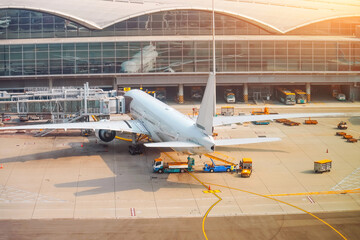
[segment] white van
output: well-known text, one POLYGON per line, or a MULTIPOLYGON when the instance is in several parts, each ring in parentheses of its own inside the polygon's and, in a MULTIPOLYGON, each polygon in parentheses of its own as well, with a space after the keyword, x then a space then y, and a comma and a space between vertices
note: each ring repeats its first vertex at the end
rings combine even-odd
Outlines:
POLYGON ((346 98, 345 94, 341 93, 339 93, 336 98, 337 98, 337 100, 341 101, 345 101, 346 99, 346 98))

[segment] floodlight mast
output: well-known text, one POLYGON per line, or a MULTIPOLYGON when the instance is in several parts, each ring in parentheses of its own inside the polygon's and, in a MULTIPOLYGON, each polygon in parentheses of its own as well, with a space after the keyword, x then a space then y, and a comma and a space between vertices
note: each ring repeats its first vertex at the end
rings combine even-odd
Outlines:
POLYGON ((213 48, 212 46, 213 54, 213 66, 214 84, 214 110, 213 112, 215 117, 216 113, 216 64, 215 41, 215 15, 214 4, 214 0, 212 0, 212 38, 213 48))

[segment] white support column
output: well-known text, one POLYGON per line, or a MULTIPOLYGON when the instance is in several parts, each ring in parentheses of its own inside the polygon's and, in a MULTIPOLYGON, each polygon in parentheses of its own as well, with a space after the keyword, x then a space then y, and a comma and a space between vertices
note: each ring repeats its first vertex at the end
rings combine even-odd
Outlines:
POLYGON ((306 83, 306 88, 307 100, 308 104, 311 100, 311 87, 310 83, 306 83))
POLYGON ((53 86, 53 81, 51 77, 49 80, 49 89, 52 90, 53 86))
POLYGON ((117 80, 115 77, 113 80, 113 85, 112 83, 113 87, 113 90, 117 90, 117 80))
POLYGON ((178 99, 179 103, 182 103, 180 104, 184 103, 184 91, 183 86, 184 88, 183 84, 179 84, 178 99))
POLYGON ((244 83, 243 90, 243 94, 244 102, 247 103, 248 103, 248 84, 246 83, 244 83))
POLYGON ((87 114, 87 100, 88 94, 89 84, 87 81, 84 85, 84 113, 87 114))

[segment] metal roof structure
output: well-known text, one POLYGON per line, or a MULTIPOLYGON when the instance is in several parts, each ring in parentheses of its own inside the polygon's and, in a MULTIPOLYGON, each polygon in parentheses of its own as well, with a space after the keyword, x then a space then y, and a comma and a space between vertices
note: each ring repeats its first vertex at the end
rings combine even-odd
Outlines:
MULTIPOLYGON (((181 1, 177 0, 64 0, 60 1, 42 0, 0 0, 0 9, 25 9, 43 12, 59 16, 80 24, 91 29, 103 29, 116 23, 138 16, 162 11, 177 10, 195 10, 212 11, 212 0, 185 0, 181 1)), ((309 24, 326 20, 345 17, 360 17, 360 0, 256 0, 215 0, 215 12, 235 17, 252 23, 273 32, 284 33, 309 24)))

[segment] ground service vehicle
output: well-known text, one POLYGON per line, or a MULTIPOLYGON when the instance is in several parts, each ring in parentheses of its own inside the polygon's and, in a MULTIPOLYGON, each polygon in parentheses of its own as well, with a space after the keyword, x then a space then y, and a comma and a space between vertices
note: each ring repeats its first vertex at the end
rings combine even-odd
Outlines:
POLYGON ((346 101, 346 97, 345 94, 341 93, 339 93, 338 95, 337 93, 336 99, 340 101, 346 101))
POLYGON ((336 135, 339 136, 345 136, 347 134, 344 132, 336 132, 336 135))
POLYGON ((203 89, 202 91, 201 87, 192 87, 191 90, 191 98, 197 100, 201 100, 203 95, 203 89))
POLYGON ((276 96, 279 101, 287 105, 294 105, 296 103, 295 100, 295 93, 293 93, 290 91, 284 88, 276 88, 276 96))
POLYGON ((234 166, 229 164, 230 165, 216 165, 211 157, 210 159, 212 162, 211 166, 210 164, 209 166, 206 162, 203 168, 204 171, 209 172, 231 172, 235 171, 235 167, 234 166))
POLYGON ((236 101, 235 95, 232 90, 233 89, 225 89, 224 94, 224 98, 227 103, 235 103, 236 101))
POLYGON ((279 123, 283 123, 288 122, 291 120, 285 119, 276 119, 275 121, 279 123))
POLYGON ((343 138, 346 139, 350 139, 354 137, 351 135, 344 135, 343 138))
POLYGON ((256 125, 269 125, 270 123, 270 121, 269 121, 263 120, 265 121, 253 121, 252 123, 256 125))
POLYGON ((252 110, 251 114, 254 115, 258 115, 273 114, 277 114, 275 113, 271 113, 269 112, 269 108, 267 107, 265 107, 264 110, 260 109, 252 109, 252 110))
POLYGON ((343 121, 341 121, 337 126, 338 129, 347 129, 347 123, 343 121))
POLYGON ((300 124, 300 123, 292 121, 287 121, 283 123, 284 125, 291 126, 299 126, 300 124))
POLYGON ((294 91, 296 98, 296 103, 299 104, 303 104, 307 103, 307 94, 301 90, 299 89, 295 89, 294 91))
POLYGON ((347 141, 352 143, 356 143, 358 140, 354 138, 350 138, 348 139, 347 140, 347 141))
POLYGON ((233 116, 234 114, 234 107, 226 106, 222 107, 221 108, 221 115, 224 116, 233 116))
POLYGON ((153 169, 154 172, 161 173, 182 173, 186 171, 193 171, 194 162, 195 162, 193 158, 188 157, 188 162, 164 162, 162 159, 158 158, 154 160, 153 169))
POLYGON ((314 125, 318 124, 318 121, 316 120, 311 120, 310 117, 307 121, 306 119, 304 123, 308 125, 314 125))
POLYGON ((330 171, 330 170, 332 166, 332 160, 324 159, 326 160, 315 161, 314 164, 314 169, 315 173, 320 173, 330 171))
POLYGON ((241 177, 250 177, 250 176, 252 172, 252 159, 250 158, 243 158, 240 162, 239 164, 238 173, 241 174, 241 177))
POLYGON ((165 101, 166 99, 166 89, 164 88, 157 88, 156 91, 156 98, 160 100, 161 101, 165 101))

